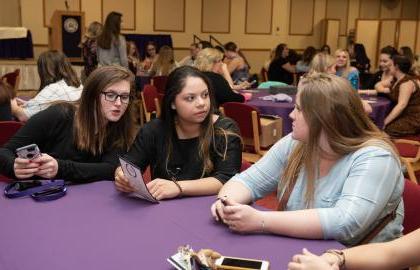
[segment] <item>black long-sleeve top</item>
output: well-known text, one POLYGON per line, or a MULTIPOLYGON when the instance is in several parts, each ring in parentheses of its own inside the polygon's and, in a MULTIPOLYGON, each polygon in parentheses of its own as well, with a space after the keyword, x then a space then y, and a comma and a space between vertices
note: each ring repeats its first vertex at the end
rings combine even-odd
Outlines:
MULTIPOLYGON (((167 151, 164 136, 165 132, 162 120, 158 119, 154 119, 143 126, 136 138, 134 143, 130 150, 125 156, 126 159, 135 164, 143 171, 150 165, 152 173, 152 179, 158 178, 167 179, 174 177, 178 180, 193 180, 205 177, 213 177, 224 183, 229 180, 232 176, 239 172, 241 165, 241 146, 240 137, 231 134, 227 138, 226 158, 224 160, 211 146, 210 156, 214 166, 213 171, 207 174, 202 175, 203 165, 203 160, 199 157, 198 150, 198 138, 186 139, 179 139, 176 137, 172 138, 173 146, 172 154, 169 160, 168 168, 165 167, 167 155, 167 151)), ((237 126, 231 119, 220 116, 214 124, 215 129, 220 128, 233 132, 239 133, 237 126)), ((215 144, 219 152, 223 154, 226 146, 224 135, 215 137, 215 144)))
POLYGON ((213 72, 204 72, 204 73, 209 79, 210 80, 214 90, 214 92, 216 103, 216 107, 226 102, 244 102, 245 99, 243 95, 234 92, 231 88, 229 84, 223 76, 217 73, 213 72))
POLYGON ((15 156, 15 150, 20 147, 34 143, 38 145, 42 153, 46 153, 56 159, 58 163, 58 174, 53 178, 76 182, 90 182, 98 180, 110 180, 114 179, 114 172, 119 163, 118 156, 126 153, 121 149, 112 149, 109 147, 105 147, 104 153, 96 156, 86 151, 82 151, 77 148, 73 140, 73 121, 75 112, 74 108, 59 104, 51 106, 45 110, 40 112, 29 119, 27 123, 0 149, 0 173, 4 174, 10 177, 15 178, 13 167, 15 156))
POLYGON ((293 84, 293 73, 291 73, 282 67, 289 62, 286 58, 280 58, 275 60, 274 60, 270 63, 268 73, 268 80, 271 81, 277 81, 282 82, 288 84, 293 84))

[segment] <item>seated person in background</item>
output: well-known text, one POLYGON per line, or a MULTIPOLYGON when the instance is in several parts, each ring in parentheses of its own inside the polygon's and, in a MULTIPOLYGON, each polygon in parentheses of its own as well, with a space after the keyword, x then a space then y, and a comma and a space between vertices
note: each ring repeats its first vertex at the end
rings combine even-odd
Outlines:
POLYGON ((410 61, 411 64, 413 64, 415 60, 415 58, 413 52, 411 48, 407 46, 403 46, 399 49, 398 53, 403 56, 407 57, 410 61))
POLYGON ((147 75, 150 70, 153 64, 158 58, 159 55, 157 53, 157 46, 155 42, 151 41, 148 41, 145 48, 145 58, 142 64, 142 69, 147 75))
POLYGON ((293 75, 296 71, 295 66, 291 65, 288 59, 289 53, 289 49, 286 44, 281 43, 276 47, 275 54, 274 58, 270 64, 268 71, 268 81, 277 81, 292 85, 294 80, 293 75))
POLYGON ((96 69, 98 64, 97 55, 97 36, 101 33, 102 29, 102 24, 96 21, 94 21, 89 25, 80 45, 84 62, 84 69, 82 75, 82 81, 84 81, 94 69, 96 69))
POLYGON ((196 67, 200 70, 207 76, 210 81, 212 85, 214 90, 215 104, 215 108, 217 108, 222 104, 226 102, 244 102, 244 96, 232 90, 227 80, 221 75, 226 68, 226 64, 222 62, 223 54, 216 49, 212 48, 207 48, 200 51, 197 56, 196 63, 196 67))
POLYGON ((372 235, 374 242, 388 241, 400 237, 402 231, 403 209, 401 197, 404 186, 404 180, 398 155, 386 135, 377 128, 364 112, 360 99, 345 79, 330 74, 314 74, 302 79, 299 85, 295 108, 290 115, 293 120, 293 131, 274 145, 260 160, 244 172, 235 176, 223 186, 218 195, 219 199, 211 207, 213 217, 217 220, 219 215, 231 230, 243 233, 248 232, 260 232, 278 234, 293 237, 315 239, 334 239, 346 245, 357 245, 365 236, 372 235), (276 190, 279 198, 279 211, 261 211, 246 205, 276 190), (370 234, 387 215, 398 208, 396 217, 391 221, 376 235, 370 234), (225 201, 225 207, 221 201, 225 201))
POLYGON ((367 85, 367 89, 374 89, 377 91, 362 90, 358 93, 367 94, 372 94, 372 92, 376 95, 376 91, 380 93, 388 92, 392 82, 393 78, 391 72, 391 68, 393 64, 392 60, 393 56, 398 54, 397 50, 393 47, 387 46, 380 50, 379 63, 379 71, 374 74, 370 80, 367 85))
MULTIPOLYGON (((308 74, 315 73, 322 73, 335 74, 336 72, 336 59, 332 56, 329 54, 321 53, 317 53, 311 62, 310 67, 308 74)), ((366 101, 361 99, 364 110, 367 114, 369 114, 373 111, 372 106, 366 101)))
POLYGON ((132 104, 130 100, 132 93, 131 86, 133 82, 133 76, 127 69, 116 66, 104 66, 93 71, 86 81, 85 88, 79 101, 56 104, 30 118, 28 122, 0 149, 0 173, 12 178, 23 179, 39 178, 48 179, 63 179, 68 181, 84 183, 99 180, 111 180, 118 162, 118 156, 126 152, 133 141, 136 133, 132 120, 132 104), (42 152, 42 156, 31 160, 14 157, 16 148, 36 143, 42 152))
POLYGON ((5 82, 1 80, 0 81, 0 121, 9 121, 13 120, 13 117, 11 109, 11 100, 15 98, 15 94, 14 91, 10 85, 9 85, 5 82))
POLYGON ((20 106, 15 99, 11 102, 12 108, 12 112, 15 117, 21 121, 26 121, 35 114, 49 107, 53 102, 62 101, 75 101, 80 98, 83 88, 77 76, 70 63, 63 53, 53 50, 42 53, 39 57, 37 63, 37 68, 41 83, 38 94, 34 97, 20 106))
POLYGON ((189 66, 195 66, 195 63, 197 55, 200 50, 197 43, 192 43, 190 46, 190 55, 187 56, 182 59, 179 63, 180 66, 188 65, 189 66))
POLYGON ((165 45, 160 48, 159 53, 157 60, 153 63, 149 73, 152 76, 168 76, 173 70, 179 66, 177 62, 175 61, 174 57, 174 53, 172 48, 166 45, 165 45))
POLYGON ((138 68, 139 68, 141 64, 140 55, 136 45, 133 41, 127 41, 127 51, 128 67, 131 72, 135 75, 137 74, 138 68))
MULTIPOLYGON (((167 199, 183 196, 195 196, 216 194, 225 182, 238 172, 241 166, 241 141, 236 125, 231 119, 213 114, 213 89, 209 83, 207 77, 197 69, 189 66, 183 66, 175 70, 169 75, 164 96, 161 117, 153 120, 143 126, 130 150, 124 157, 144 170, 150 165, 153 180, 147 184, 148 188, 153 196, 158 200, 167 199)), ((115 185, 118 190, 124 192, 132 192, 133 189, 119 167, 115 174, 115 185)))
POLYGON ((358 70, 354 67, 350 66, 350 62, 349 53, 345 50, 341 49, 337 49, 335 53, 336 59, 336 75, 344 78, 348 80, 354 90, 358 90, 359 88, 359 74, 358 70))
POLYGON ((316 49, 312 46, 308 46, 303 53, 302 58, 302 59, 297 62, 296 67, 296 72, 299 73, 306 73, 309 71, 309 67, 312 60, 316 53, 316 49))
POLYGON ((420 245, 420 229, 409 234, 390 242, 364 245, 347 249, 341 251, 337 250, 329 250, 321 256, 317 256, 304 249, 302 254, 295 255, 288 266, 288 270, 333 270, 338 269, 357 270, 362 269, 366 270, 387 269, 407 269, 412 266, 420 265, 420 256, 418 256, 418 252, 420 245))
POLYGON ((395 79, 392 84, 389 92, 387 95, 395 105, 384 121, 385 127, 385 132, 394 137, 397 137, 416 134, 420 133, 420 87, 418 79, 408 74, 411 69, 411 62, 406 56, 395 55, 392 60, 393 64, 391 68, 391 73, 395 79))
POLYGON ((330 54, 326 54, 321 52, 315 55, 311 61, 309 67, 308 74, 315 73, 322 73, 335 74, 336 72, 336 59, 332 56, 330 54))
POLYGON ((320 51, 322 53, 328 54, 331 55, 331 50, 329 45, 325 44, 320 48, 319 52, 320 51))
POLYGON ((224 45, 225 53, 225 57, 224 61, 227 65, 228 70, 231 76, 234 83, 239 84, 248 80, 249 76, 249 72, 250 66, 246 58, 243 54, 239 49, 236 44, 232 42, 229 42, 224 45))

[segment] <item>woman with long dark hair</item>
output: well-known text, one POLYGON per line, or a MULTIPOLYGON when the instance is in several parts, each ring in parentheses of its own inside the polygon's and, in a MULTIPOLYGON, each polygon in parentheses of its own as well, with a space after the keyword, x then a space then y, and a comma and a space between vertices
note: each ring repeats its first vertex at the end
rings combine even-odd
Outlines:
MULTIPOLYGON (((143 171, 150 165, 153 181, 147 184, 152 195, 159 200, 183 196, 195 196, 216 194, 225 182, 240 170, 241 162, 241 142, 236 125, 231 119, 214 114, 213 89, 206 76, 197 69, 189 66, 184 66, 174 70, 169 76, 163 101, 161 118, 153 120, 146 124, 140 131, 131 149, 125 157, 143 171)), ((117 189, 123 192, 132 192, 133 190, 119 167, 115 175, 115 184, 117 189)))
POLYGON ((268 73, 268 81, 277 81, 282 82, 288 84, 293 84, 294 79, 293 75, 296 71, 295 66, 290 64, 288 57, 289 55, 289 49, 287 45, 282 43, 276 46, 274 59, 272 61, 269 66, 268 73))
POLYGON ((121 20, 122 14, 117 12, 112 12, 107 15, 102 32, 97 39, 97 49, 98 61, 100 65, 119 65, 128 68, 127 51, 126 46, 126 42, 125 38, 121 34, 121 20))
POLYGON ((118 156, 126 152, 133 141, 136 131, 134 127, 132 114, 133 106, 131 99, 134 90, 132 86, 134 78, 131 72, 124 68, 116 66, 106 66, 94 70, 86 81, 80 101, 59 103, 54 105, 30 118, 28 122, 0 149, 0 173, 15 179, 29 179, 33 178, 54 179, 62 179, 75 182, 88 182, 100 180, 111 180, 118 163, 118 156), (15 157, 15 149, 34 143, 37 144, 42 152, 41 156, 31 160, 15 157))

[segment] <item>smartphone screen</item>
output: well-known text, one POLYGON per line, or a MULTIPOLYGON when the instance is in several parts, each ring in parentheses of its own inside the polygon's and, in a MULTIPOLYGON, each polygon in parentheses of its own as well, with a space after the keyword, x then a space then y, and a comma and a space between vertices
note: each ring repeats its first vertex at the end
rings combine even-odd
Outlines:
POLYGON ((224 266, 228 266, 244 268, 255 269, 261 269, 262 265, 262 261, 243 260, 242 259, 230 258, 225 257, 222 262, 221 265, 224 266))

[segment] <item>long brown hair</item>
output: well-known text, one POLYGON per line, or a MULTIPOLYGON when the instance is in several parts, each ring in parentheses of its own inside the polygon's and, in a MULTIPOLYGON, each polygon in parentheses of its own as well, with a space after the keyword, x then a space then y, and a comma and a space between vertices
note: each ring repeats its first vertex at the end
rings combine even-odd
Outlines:
POLYGON ((367 146, 376 146, 390 151, 398 160, 398 156, 391 142, 386 134, 378 129, 365 113, 360 99, 352 88, 347 80, 333 75, 322 73, 312 73, 302 79, 299 85, 300 105, 303 115, 309 127, 308 142, 298 142, 294 149, 293 149, 279 183, 279 191, 290 189, 294 184, 301 169, 304 169, 307 176, 305 200, 308 206, 312 203, 314 194, 314 184, 315 180, 318 176, 318 168, 321 155, 325 154, 319 146, 321 133, 324 133, 330 146, 334 153, 340 157, 349 154, 367 146))
POLYGON ((210 154, 211 149, 224 159, 227 157, 227 150, 228 136, 237 136, 240 138, 238 134, 232 132, 221 128, 215 128, 213 122, 214 103, 213 88, 205 75, 196 68, 188 66, 183 66, 174 70, 169 76, 166 86, 165 95, 163 100, 162 113, 160 118, 163 122, 165 130, 165 141, 167 154, 165 167, 167 171, 170 158, 172 154, 173 145, 172 140, 176 133, 176 123, 177 115, 176 110, 172 109, 171 105, 174 101, 176 97, 182 90, 185 87, 186 81, 189 77, 194 77, 202 79, 207 86, 210 98, 210 109, 208 115, 201 124, 198 146, 199 150, 199 157, 203 160, 202 177, 212 171, 214 167, 210 154), (216 136, 224 136, 225 144, 221 147, 216 145, 216 136))
POLYGON ((168 76, 174 67, 175 66, 174 53, 172 48, 166 45, 163 45, 159 50, 159 54, 157 60, 153 63, 152 70, 154 72, 158 72, 160 69, 161 73, 162 74, 155 74, 158 75, 168 76))
POLYGON ((39 91, 48 85, 59 81, 64 80, 68 86, 79 87, 81 83, 76 74, 70 63, 66 57, 63 53, 56 50, 52 50, 41 53, 37 62, 38 73, 41 81, 39 91))
POLYGON ((118 12, 113 11, 107 15, 104 26, 101 33, 97 38, 97 42, 99 47, 105 49, 110 49, 111 47, 111 43, 114 42, 118 43, 119 41, 119 37, 121 30, 121 20, 122 14, 118 12))
POLYGON ((75 123, 74 134, 75 142, 78 148, 89 152, 95 155, 103 153, 105 146, 121 148, 128 150, 134 138, 136 132, 133 121, 133 102, 130 100, 126 111, 118 122, 107 122, 102 115, 101 100, 102 92, 111 85, 123 81, 128 81, 130 84, 130 96, 134 95, 133 85, 134 81, 134 76, 130 71, 122 67, 116 66, 104 66, 93 71, 86 81, 75 116, 75 123))

